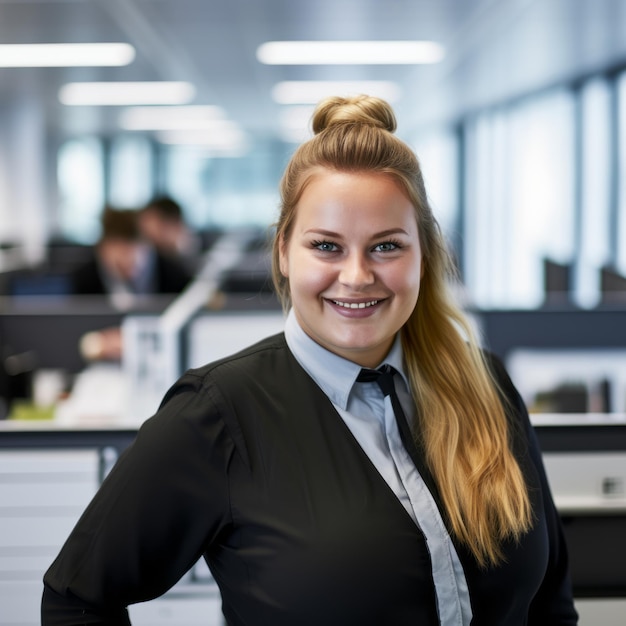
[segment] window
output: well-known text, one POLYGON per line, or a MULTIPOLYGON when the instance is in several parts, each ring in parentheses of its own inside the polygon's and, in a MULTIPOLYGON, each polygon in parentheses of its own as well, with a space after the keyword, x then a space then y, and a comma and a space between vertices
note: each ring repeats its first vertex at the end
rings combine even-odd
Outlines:
POLYGON ((236 157, 215 156, 196 148, 179 146, 167 149, 164 156, 164 188, 166 192, 176 198, 184 208, 188 221, 197 228, 215 227, 225 229, 240 226, 258 226, 265 227, 274 222, 277 216, 278 198, 278 185, 287 157, 283 158, 283 144, 261 141, 247 154, 236 157))
POLYGON ((617 147, 618 159, 617 194, 617 215, 616 258, 615 260, 616 268, 621 274, 626 275, 626 73, 623 73, 620 77, 617 84, 618 112, 618 149, 617 147))
POLYGON ((535 308, 544 302, 543 275, 545 259, 568 263, 574 255, 575 232, 574 199, 574 101, 571 93, 559 90, 548 95, 525 101, 515 106, 479 115, 465 125, 466 155, 464 166, 465 190, 464 274, 470 300, 477 306, 485 308, 535 308))
POLYGON ((458 165, 458 139, 452 130, 442 130, 417 137, 414 145, 421 167, 426 189, 434 214, 450 244, 453 245, 458 236, 458 190, 459 186, 458 165))
POLYGON ((59 192, 59 218, 61 234, 70 240, 87 244, 95 242, 100 233, 99 218, 105 202, 103 152, 101 141, 94 138, 83 138, 69 141, 62 146, 58 154, 57 173, 59 192))
POLYGON ((580 241, 576 256, 576 264, 574 298, 577 304, 584 307, 593 307, 600 301, 600 268, 610 261, 611 246, 610 235, 610 187, 611 183, 610 142, 611 123, 609 86, 606 81, 598 79, 587 83, 581 93, 581 204, 580 241))
POLYGON ((109 202, 114 206, 122 208, 139 208, 149 201, 152 195, 153 181, 153 163, 151 146, 149 140, 143 137, 136 137, 123 136, 114 139, 110 147, 110 181, 109 202))

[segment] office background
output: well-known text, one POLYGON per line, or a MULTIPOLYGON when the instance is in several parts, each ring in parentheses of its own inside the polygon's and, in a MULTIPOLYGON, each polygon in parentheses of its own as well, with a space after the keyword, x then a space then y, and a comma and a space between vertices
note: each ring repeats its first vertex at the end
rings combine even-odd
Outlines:
POLYGON ((624 188, 626 85, 624 78, 626 6, 621 0, 512 0, 352 2, 249 1, 224 2, 137 0, 86 1, 0 2, 0 44, 122 42, 133 45, 135 58, 122 67, 0 67, 0 269, 45 261, 51 238, 91 244, 98 235, 98 216, 104 203, 136 208, 157 192, 172 194, 184 207, 188 220, 198 229, 226 229, 244 224, 266 227, 276 216, 277 182, 294 144, 307 136, 312 101, 318 96, 295 81, 331 81, 330 93, 368 89, 388 95, 397 109, 400 133, 420 154, 432 203, 457 254, 470 298, 478 307, 535 308, 543 302, 545 265, 552 262, 569 268, 573 302, 591 308, 603 299, 603 274, 626 273, 626 192, 624 188), (417 64, 367 65, 269 65, 258 61, 258 47, 269 40, 431 40, 442 46, 440 61, 417 64), (189 110, 185 120, 146 119, 138 107, 82 104, 97 97, 91 85, 86 101, 70 89, 88 81, 149 81, 184 82, 187 91, 165 94, 166 100, 208 108, 194 126, 189 110), (364 85, 343 86, 343 82, 370 81, 364 85))
MULTIPOLYGON (((239 341, 280 326, 279 310, 268 287, 263 235, 277 215, 277 183, 293 149, 309 135, 313 104, 324 94, 371 92, 391 100, 399 119, 398 135, 414 147, 423 167, 429 197, 459 266, 463 297, 487 345, 503 358, 537 420, 575 552, 577 592, 584 626, 626 624, 626 499, 626 58, 626 0, 53 0, 0 0, 0 344, 4 365, 0 378, 0 415, 11 418, 11 399, 31 400, 33 379, 77 382, 73 401, 64 405, 66 425, 60 432, 32 420, 25 429, 13 419, 0 419, 0 486, 6 487, 0 509, 0 598, 18 598, 9 618, 0 607, 0 625, 29 623, 42 565, 57 549, 55 544, 133 431, 126 399, 109 392, 112 424, 95 430, 93 415, 81 425, 80 395, 99 387, 117 391, 121 378, 135 375, 147 362, 95 368, 80 354, 79 339, 89 330, 127 321, 128 342, 146 340, 133 333, 139 315, 146 329, 172 302, 156 298, 127 311, 109 302, 69 297, 66 277, 99 235, 99 217, 104 204, 137 209, 156 194, 169 194, 182 204, 187 222, 202 236, 207 255, 223 235, 253 230, 255 235, 221 284, 228 296, 219 311, 201 311, 189 301, 177 326, 176 344, 152 363, 165 362, 157 377, 171 378, 179 368, 218 356, 239 341), (419 61, 383 63, 380 54, 365 64, 296 61, 294 53, 278 63, 268 58, 268 41, 427 41, 419 61), (122 58, 97 67, 84 51, 70 50, 70 62, 54 60, 51 52, 34 67, 10 57, 6 44, 117 43, 122 58), (56 475, 81 475, 82 493, 62 484, 59 492, 70 499, 31 502, 56 475), (51 528, 37 545, 21 545, 15 532, 51 528), (136 82, 150 84, 152 99, 131 100, 136 82), (585 479, 572 486, 566 479, 573 466, 584 469, 585 479), (122 82, 121 95, 98 91, 122 82)), ((196 623, 198 598, 189 579, 211 586, 205 571, 196 571, 167 602, 146 615, 146 623, 196 623)), ((134 408, 136 423, 163 389, 146 389, 145 404, 134 408)))

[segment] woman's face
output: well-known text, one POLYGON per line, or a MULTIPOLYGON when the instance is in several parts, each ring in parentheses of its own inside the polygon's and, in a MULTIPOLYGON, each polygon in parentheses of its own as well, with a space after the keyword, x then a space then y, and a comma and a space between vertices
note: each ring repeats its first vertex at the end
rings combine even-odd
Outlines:
POLYGON ((364 367, 375 367, 384 359, 392 344, 395 336, 414 310, 419 293, 422 270, 422 257, 414 207, 391 177, 377 173, 349 173, 318 169, 306 187, 296 208, 296 214, 289 240, 280 242, 280 271, 289 281, 293 309, 301 326, 310 337, 325 348, 364 367))

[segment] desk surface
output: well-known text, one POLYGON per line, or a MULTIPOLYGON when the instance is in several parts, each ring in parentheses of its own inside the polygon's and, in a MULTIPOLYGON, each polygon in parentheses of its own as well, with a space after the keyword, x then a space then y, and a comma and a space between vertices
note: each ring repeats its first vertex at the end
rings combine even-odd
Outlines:
POLYGON ((58 423, 53 420, 1 420, 0 425, 0 449, 39 448, 97 448, 112 447, 116 449, 118 453, 125 449, 135 438, 138 427, 137 423, 92 422, 84 425, 58 423))
MULTIPOLYGON (((112 446, 120 451, 127 447, 133 440, 139 427, 138 422, 115 420, 90 420, 85 423, 70 422, 66 423, 54 420, 0 420, 0 448, 40 447, 97 447, 112 446)), ((626 451, 626 414, 600 414, 562 415, 533 415, 532 419, 542 451, 550 453, 621 452, 626 451)))

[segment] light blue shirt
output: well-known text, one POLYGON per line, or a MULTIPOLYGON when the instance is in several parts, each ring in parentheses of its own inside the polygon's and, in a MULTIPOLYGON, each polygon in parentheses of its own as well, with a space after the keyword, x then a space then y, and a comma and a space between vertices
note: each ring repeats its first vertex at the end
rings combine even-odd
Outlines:
MULTIPOLYGON (((431 558, 440 622, 441 626, 469 626, 472 616, 468 589, 461 563, 431 494, 402 443, 389 397, 384 397, 377 382, 354 384, 362 367, 327 350, 310 338, 299 325, 292 309, 285 323, 285 334, 288 346, 296 359, 329 398, 337 411, 373 464, 392 490, 408 513, 424 534, 431 558)), ((402 350, 400 340, 397 336, 389 353, 380 365, 389 364, 400 374, 393 377, 397 393, 408 420, 412 422, 415 417, 415 408, 410 395, 408 382, 403 366, 402 350)))

